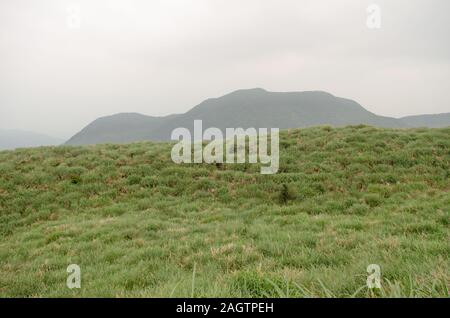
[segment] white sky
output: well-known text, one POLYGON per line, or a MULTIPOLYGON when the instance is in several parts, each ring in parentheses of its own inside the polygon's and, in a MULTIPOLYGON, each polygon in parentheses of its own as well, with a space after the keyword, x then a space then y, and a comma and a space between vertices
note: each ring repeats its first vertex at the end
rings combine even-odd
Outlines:
POLYGON ((272 91, 324 90, 336 95, 353 99, 377 114, 397 117, 412 114, 450 112, 450 19, 450 1, 445 0, 150 0, 0 0, 0 129, 22 129, 40 132, 59 137, 69 137, 97 117, 123 112, 138 112, 154 116, 185 112, 207 98, 220 96, 237 89, 259 87, 272 91), (367 14, 366 9, 373 2, 381 7, 381 29, 368 29, 366 25, 367 14), (71 7, 80 9, 80 28, 71 28, 67 21, 71 7))

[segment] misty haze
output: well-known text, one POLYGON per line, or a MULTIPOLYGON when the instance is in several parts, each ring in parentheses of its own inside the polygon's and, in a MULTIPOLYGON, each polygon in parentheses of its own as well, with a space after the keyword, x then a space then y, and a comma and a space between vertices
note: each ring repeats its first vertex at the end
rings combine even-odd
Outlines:
POLYGON ((0 8, 0 129, 30 131, 67 140, 97 118, 120 113, 138 113, 150 116, 165 116, 175 113, 184 113, 204 100, 224 95, 236 90, 260 87, 272 92, 306 91, 323 91, 355 101, 376 115, 398 118, 413 115, 450 113, 450 97, 447 89, 450 77, 450 48, 447 31, 450 26, 447 17, 450 7, 448 1, 438 0, 431 5, 425 1, 377 1, 382 10, 381 29, 370 29, 366 26, 368 1, 278 1, 223 1, 197 0, 191 1, 49 0, 39 1, 2 1, 0 8))

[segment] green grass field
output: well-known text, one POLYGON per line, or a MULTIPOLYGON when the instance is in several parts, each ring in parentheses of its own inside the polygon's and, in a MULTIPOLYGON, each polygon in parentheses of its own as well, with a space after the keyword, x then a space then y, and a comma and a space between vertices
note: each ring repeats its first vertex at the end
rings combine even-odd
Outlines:
POLYGON ((0 297, 83 297, 87 296, 130 297, 448 297, 450 278, 450 129, 387 130, 363 126, 341 128, 321 127, 281 132, 280 140, 280 172, 274 175, 261 175, 258 164, 175 164, 170 160, 171 143, 143 143, 78 147, 52 147, 0 152, 0 297), (382 272, 382 289, 368 291, 366 267, 370 264, 379 264, 382 272), (73 262, 81 267, 81 289, 68 289, 66 267, 73 262))

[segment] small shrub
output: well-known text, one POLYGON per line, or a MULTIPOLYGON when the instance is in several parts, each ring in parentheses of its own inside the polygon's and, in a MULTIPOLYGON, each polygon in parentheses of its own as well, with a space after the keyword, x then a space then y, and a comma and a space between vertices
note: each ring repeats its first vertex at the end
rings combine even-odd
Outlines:
POLYGON ((367 194, 364 198, 365 203, 371 207, 376 207, 380 205, 381 203, 381 199, 379 195, 375 194, 367 194))
POLYGON ((279 196, 279 200, 281 204, 287 204, 289 200, 290 201, 295 199, 295 195, 291 187, 284 183, 281 188, 279 196))
POLYGON ((158 179, 156 177, 150 176, 149 177, 145 177, 141 180, 141 184, 143 187, 152 188, 156 187, 158 184, 158 179))
POLYGON ((77 184, 81 183, 81 176, 77 175, 71 175, 70 178, 70 182, 73 184, 77 184))
POLYGON ((140 183, 141 182, 141 178, 139 176, 135 175, 132 175, 127 178, 127 183, 130 185, 135 185, 140 183))

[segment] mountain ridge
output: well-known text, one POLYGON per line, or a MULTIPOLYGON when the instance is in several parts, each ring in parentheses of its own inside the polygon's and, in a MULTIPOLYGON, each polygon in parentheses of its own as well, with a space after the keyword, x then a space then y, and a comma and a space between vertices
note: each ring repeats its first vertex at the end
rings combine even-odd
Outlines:
POLYGON ((261 88, 237 90, 220 97, 208 98, 184 113, 158 117, 145 115, 137 113, 120 113, 98 118, 85 127, 66 142, 67 145, 75 145, 109 143, 123 143, 148 140, 153 141, 169 141, 174 128, 185 127, 192 131, 194 120, 198 119, 203 121, 203 127, 216 127, 223 130, 228 127, 236 127, 249 128, 276 127, 281 129, 300 128, 322 125, 342 126, 360 124, 364 124, 387 128, 410 128, 423 126, 436 128, 450 126, 450 113, 431 115, 421 115, 398 118, 377 115, 369 111, 355 101, 347 98, 337 97, 324 91, 282 92, 271 92, 261 88))

